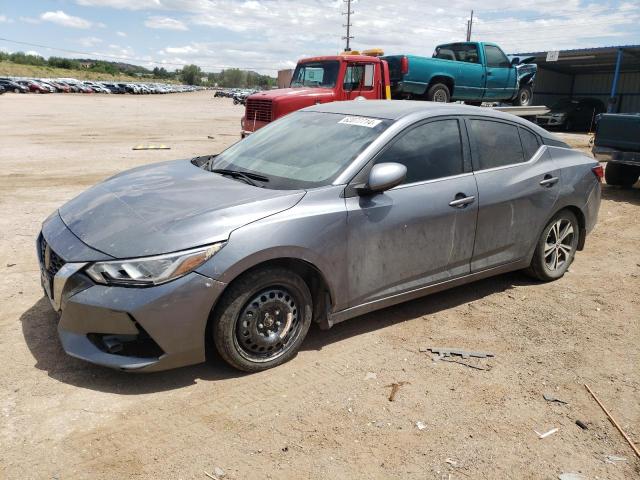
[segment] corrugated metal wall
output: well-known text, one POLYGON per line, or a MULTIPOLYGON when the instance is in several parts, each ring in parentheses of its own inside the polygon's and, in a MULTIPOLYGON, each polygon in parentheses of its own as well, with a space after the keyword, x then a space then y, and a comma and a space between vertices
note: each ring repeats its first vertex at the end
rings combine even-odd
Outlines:
MULTIPOLYGON (((533 102, 538 105, 550 105, 559 99, 569 97, 571 92, 572 76, 551 71, 540 69, 536 81, 533 102)), ((599 98, 606 107, 608 101, 613 80, 613 73, 608 74, 586 74, 576 75, 573 90, 573 97, 584 97, 599 98)), ((621 73, 618 85, 619 104, 616 110, 621 113, 631 113, 640 112, 640 72, 621 73)))

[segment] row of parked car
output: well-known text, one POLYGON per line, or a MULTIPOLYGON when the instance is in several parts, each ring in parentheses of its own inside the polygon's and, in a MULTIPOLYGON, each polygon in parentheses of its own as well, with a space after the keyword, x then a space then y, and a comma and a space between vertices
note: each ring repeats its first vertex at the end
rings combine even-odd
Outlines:
POLYGON ((93 93, 116 94, 159 94, 189 92, 204 88, 195 86, 158 83, 128 83, 96 81, 83 81, 71 78, 57 79, 17 78, 4 77, 0 79, 0 94, 5 92, 24 93, 93 93))
POLYGON ((254 89, 246 89, 232 88, 230 89, 225 89, 217 90, 214 97, 221 97, 232 98, 235 105, 240 104, 245 105, 247 97, 260 90, 254 89))

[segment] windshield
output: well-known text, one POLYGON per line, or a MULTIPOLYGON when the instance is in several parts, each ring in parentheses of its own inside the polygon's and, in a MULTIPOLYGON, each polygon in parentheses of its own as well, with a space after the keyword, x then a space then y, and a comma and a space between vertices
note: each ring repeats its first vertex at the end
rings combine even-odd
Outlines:
POLYGON ((235 144, 213 159, 209 169, 214 170, 219 169, 232 170, 265 177, 266 181, 255 181, 262 187, 274 189, 289 189, 312 188, 330 184, 358 155, 390 125, 390 121, 371 118, 318 112, 295 112, 261 129, 235 144))
POLYGON ((335 87, 338 75, 339 65, 339 61, 320 61, 318 62, 310 62, 298 64, 294 72, 290 86, 295 87, 307 86, 310 87, 331 88, 335 87))

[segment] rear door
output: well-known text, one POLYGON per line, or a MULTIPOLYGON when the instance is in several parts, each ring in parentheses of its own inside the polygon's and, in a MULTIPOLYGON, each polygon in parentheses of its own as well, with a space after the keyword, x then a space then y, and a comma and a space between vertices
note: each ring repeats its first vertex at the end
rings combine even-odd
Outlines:
POLYGON ((520 260, 526 257, 531 250, 553 209, 559 194, 560 184, 560 172, 548 151, 541 143, 540 139, 533 131, 509 122, 485 118, 468 118, 467 123, 471 144, 474 172, 478 187, 479 203, 477 230, 471 268, 474 272, 520 260))
POLYGON ((469 273, 476 225, 477 207, 477 188, 471 169, 467 142, 462 143, 464 124, 455 118, 444 118, 419 124, 401 133, 374 159, 374 163, 395 162, 404 164, 408 171, 405 183, 380 194, 347 198, 348 265, 351 307, 412 290, 469 273))
POLYGON ((486 65, 485 74, 486 72, 486 84, 485 99, 490 100, 504 100, 512 98, 515 92, 516 79, 515 78, 516 73, 514 68, 511 68, 511 63, 503 52, 497 46, 489 45, 484 45, 484 53, 486 65))

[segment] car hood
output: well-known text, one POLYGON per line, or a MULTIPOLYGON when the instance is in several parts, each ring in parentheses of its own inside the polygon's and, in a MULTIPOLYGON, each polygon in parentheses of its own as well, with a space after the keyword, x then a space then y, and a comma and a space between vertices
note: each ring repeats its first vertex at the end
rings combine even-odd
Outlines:
POLYGON ((60 208, 59 213, 66 226, 87 245, 116 258, 128 258, 172 252, 226 240, 232 231, 244 225, 293 207, 305 194, 304 190, 292 191, 274 190, 256 187, 199 168, 187 160, 179 160, 140 167, 112 177, 84 192, 60 208))
POLYGON ((334 93, 332 89, 324 88, 296 87, 294 88, 288 88, 264 91, 265 92, 259 92, 251 95, 247 98, 253 99, 262 100, 268 99, 269 100, 297 97, 334 98, 334 93))

